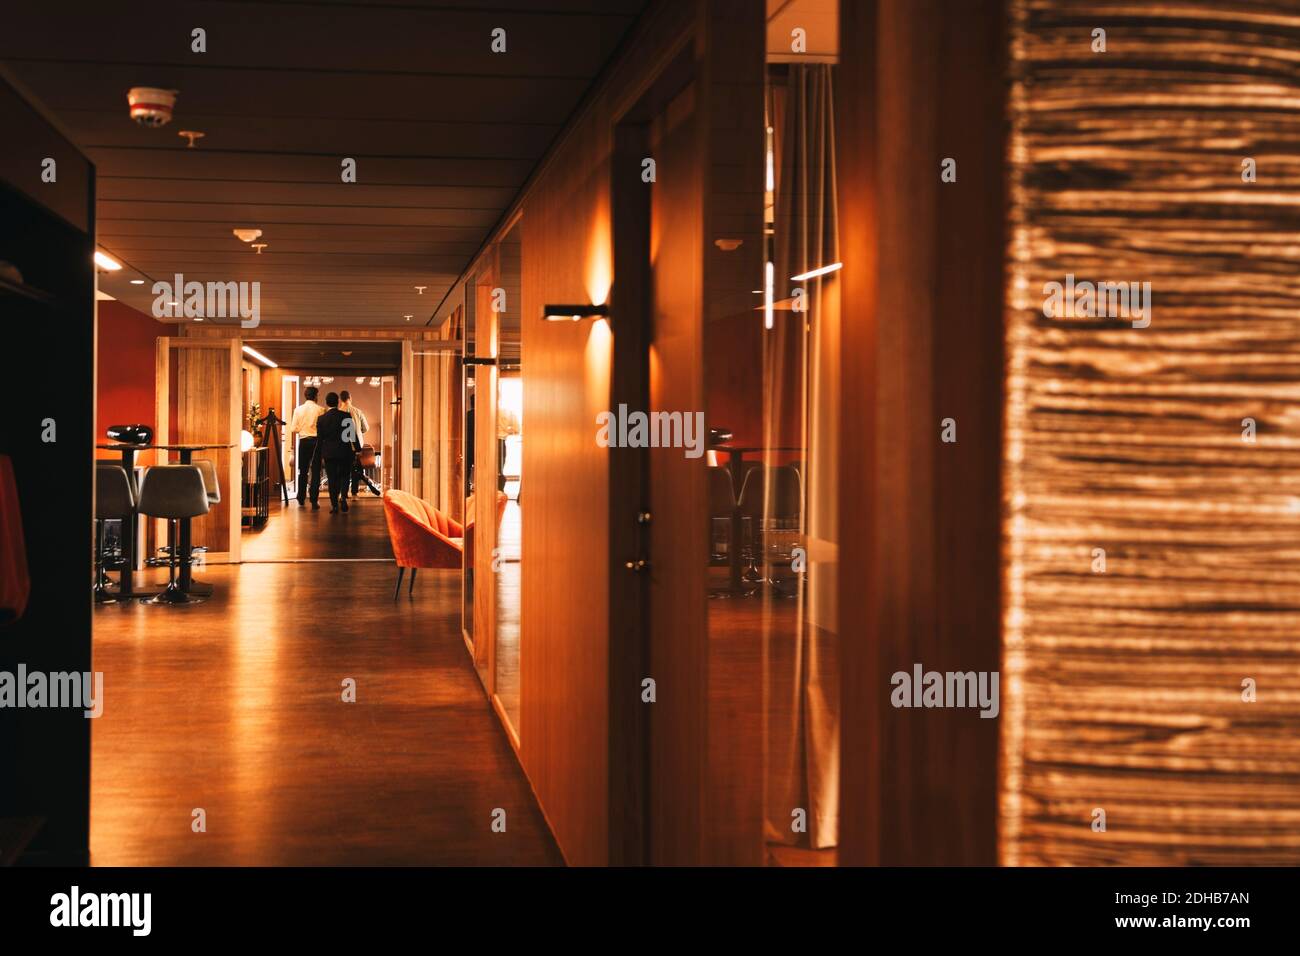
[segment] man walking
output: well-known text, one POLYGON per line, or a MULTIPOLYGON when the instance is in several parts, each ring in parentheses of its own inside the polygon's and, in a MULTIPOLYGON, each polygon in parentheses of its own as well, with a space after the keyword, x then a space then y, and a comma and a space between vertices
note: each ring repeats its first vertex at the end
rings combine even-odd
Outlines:
POLYGON ((349 509, 346 496, 346 489, 355 455, 360 446, 354 422, 350 414, 339 410, 339 395, 330 391, 326 397, 327 410, 317 419, 319 453, 327 472, 328 489, 332 514, 340 510, 346 513, 349 509))
POLYGON ((309 386, 304 391, 306 401, 295 409, 291 418, 290 437, 299 436, 296 457, 297 482, 296 497, 300 507, 304 506, 308 496, 313 510, 319 510, 318 500, 320 481, 320 465, 317 453, 318 436, 316 423, 325 410, 315 400, 319 392, 315 386, 309 386))
MULTIPOLYGON (((360 444, 364 447, 364 440, 362 436, 370 430, 368 420, 364 412, 353 403, 349 391, 343 389, 340 393, 340 410, 348 413, 352 416, 357 432, 356 436, 360 444)), ((350 478, 351 495, 355 498, 358 493, 359 480, 364 480, 372 494, 379 496, 383 494, 374 484, 366 474, 358 457, 353 467, 350 478)))

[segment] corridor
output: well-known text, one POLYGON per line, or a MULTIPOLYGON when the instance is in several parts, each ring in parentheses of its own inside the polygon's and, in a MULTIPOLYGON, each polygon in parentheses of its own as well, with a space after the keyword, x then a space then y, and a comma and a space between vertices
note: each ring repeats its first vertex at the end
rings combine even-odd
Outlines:
MULTIPOLYGON (((91 855, 96 866, 191 865, 545 865, 562 863, 500 724, 488 705, 460 635, 459 572, 423 571, 413 592, 393 603, 391 562, 251 563, 201 568, 196 576, 216 585, 223 599, 180 610, 134 603, 101 608, 95 618, 95 669, 105 672, 105 710, 92 732, 91 855), (355 680, 355 704, 342 701, 346 679, 355 680), (505 810, 505 832, 493 832, 493 813, 505 810), (207 832, 193 832, 197 809, 204 811, 207 832)), ((292 507, 270 525, 298 544, 310 539, 301 528, 343 527, 359 548, 386 538, 382 502, 363 500, 344 517, 292 507)))

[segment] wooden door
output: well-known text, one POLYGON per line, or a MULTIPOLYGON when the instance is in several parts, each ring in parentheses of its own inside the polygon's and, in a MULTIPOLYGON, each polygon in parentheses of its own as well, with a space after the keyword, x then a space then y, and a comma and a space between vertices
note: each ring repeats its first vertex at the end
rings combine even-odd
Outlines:
MULTIPOLYGON (((208 547, 207 560, 238 562, 240 558, 241 511, 241 456, 239 451, 242 410, 240 387, 242 344, 241 339, 160 337, 157 341, 157 427, 154 441, 159 444, 213 444, 234 446, 193 453, 195 460, 206 458, 215 461, 220 486, 221 502, 213 506, 207 515, 192 521, 193 545, 208 547)), ((170 460, 177 462, 180 457, 173 453, 170 460)))

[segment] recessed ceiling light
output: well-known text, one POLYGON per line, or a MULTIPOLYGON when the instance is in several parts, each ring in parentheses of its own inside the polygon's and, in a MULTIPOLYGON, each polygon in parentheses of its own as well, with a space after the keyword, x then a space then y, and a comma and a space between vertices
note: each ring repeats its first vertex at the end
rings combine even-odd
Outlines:
POLYGON ((410 321, 413 317, 412 315, 405 315, 404 317, 406 321, 410 321))
POLYGON ((146 281, 142 279, 132 279, 129 284, 138 285, 143 285, 146 281))
POLYGON ((193 148, 197 139, 203 138, 206 134, 200 131, 184 130, 180 130, 177 135, 188 138, 188 148, 193 148))
POLYGON ((262 235, 262 230, 255 228, 236 228, 232 230, 234 235, 242 241, 246 243, 251 243, 262 235))

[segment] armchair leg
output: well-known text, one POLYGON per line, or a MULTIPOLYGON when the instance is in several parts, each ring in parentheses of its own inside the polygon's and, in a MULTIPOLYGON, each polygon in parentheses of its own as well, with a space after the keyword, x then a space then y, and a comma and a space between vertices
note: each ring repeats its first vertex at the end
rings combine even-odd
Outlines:
POLYGON ((415 582, 418 568, 411 568, 412 572, 409 583, 408 590, 408 596, 413 595, 413 589, 415 582))
MULTIPOLYGON (((405 569, 401 567, 398 567, 398 576, 393 596, 393 600, 396 601, 400 593, 400 589, 403 579, 405 569)), ((414 575, 412 575, 412 580, 414 579, 414 575)))

